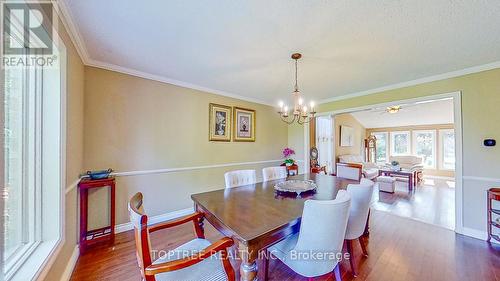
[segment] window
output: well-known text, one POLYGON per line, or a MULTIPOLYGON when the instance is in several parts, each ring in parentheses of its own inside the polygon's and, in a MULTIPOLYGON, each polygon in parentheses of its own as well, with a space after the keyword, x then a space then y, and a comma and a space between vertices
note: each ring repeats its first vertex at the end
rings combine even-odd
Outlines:
POLYGON ((425 168, 436 168, 436 130, 420 130, 416 131, 413 131, 413 154, 423 158, 423 164, 425 168))
POLYGON ((407 131, 398 131, 396 132, 392 132, 390 133, 391 139, 391 155, 397 156, 400 155, 406 155, 410 154, 410 133, 407 131))
POLYGON ((333 127, 332 118, 329 116, 323 116, 316 119, 316 126, 317 148, 319 153, 318 158, 319 165, 328 167, 326 172, 331 173, 333 168, 332 160, 333 162, 333 127))
POLYGON ((376 137, 376 162, 379 163, 387 163, 388 161, 388 133, 386 132, 375 132, 370 134, 376 137))
POLYGON ((443 129, 439 130, 440 142, 440 169, 445 170, 455 170, 455 134, 454 129, 443 129))
POLYGON ((32 280, 61 238, 63 170, 63 129, 62 88, 64 79, 63 60, 65 56, 64 47, 59 43, 58 65, 52 65, 51 68, 32 65, 28 67, 6 67, 3 72, 4 86, 4 129, 4 187, 1 193, 5 200, 4 219, 4 250, 2 258, 4 266, 2 274, 6 280, 32 280))

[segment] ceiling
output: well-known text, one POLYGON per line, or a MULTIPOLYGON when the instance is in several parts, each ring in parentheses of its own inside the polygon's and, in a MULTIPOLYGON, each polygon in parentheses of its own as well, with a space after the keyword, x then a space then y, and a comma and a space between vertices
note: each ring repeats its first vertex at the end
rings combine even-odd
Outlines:
POLYGON ((294 67, 290 55, 295 51, 304 55, 299 62, 299 87, 307 100, 323 101, 391 85, 493 63, 496 67, 500 66, 500 0, 432 0, 380 1, 268 0, 243 1, 229 0, 172 1, 156 0, 145 1, 129 0, 58 0, 63 2, 73 32, 88 64, 120 71, 184 86, 275 105, 278 100, 289 100, 293 87, 294 67))
POLYGON ((454 122, 453 99, 443 99, 445 100, 430 101, 414 104, 402 104, 399 112, 392 114, 386 112, 384 108, 376 108, 369 110, 350 113, 366 128, 383 128, 390 127, 411 126, 440 124, 450 124, 454 122))

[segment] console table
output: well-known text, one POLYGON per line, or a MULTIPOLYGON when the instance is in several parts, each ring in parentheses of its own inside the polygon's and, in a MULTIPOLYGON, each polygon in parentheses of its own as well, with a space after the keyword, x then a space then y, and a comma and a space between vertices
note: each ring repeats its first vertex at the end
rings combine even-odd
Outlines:
POLYGON ((92 180, 87 178, 81 180, 78 185, 80 192, 80 252, 84 252, 89 246, 103 242, 108 242, 112 243, 114 241, 115 229, 115 177, 110 177, 105 179, 92 180), (102 228, 92 230, 88 230, 88 193, 89 189, 98 188, 105 188, 109 187, 111 192, 110 201, 110 225, 102 228))

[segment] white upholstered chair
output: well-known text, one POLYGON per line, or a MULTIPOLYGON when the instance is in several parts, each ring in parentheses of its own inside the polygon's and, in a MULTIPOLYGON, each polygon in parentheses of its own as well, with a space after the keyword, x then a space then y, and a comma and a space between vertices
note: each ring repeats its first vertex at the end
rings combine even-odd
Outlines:
POLYGON ((271 167, 263 168, 262 171, 263 177, 263 181, 269 181, 278 179, 282 179, 287 177, 287 171, 285 166, 279 166, 275 167, 271 167))
POLYGON ((233 171, 227 172, 224 174, 225 180, 225 186, 226 188, 230 188, 239 186, 248 185, 256 183, 256 171, 254 170, 237 170, 233 171))
POLYGON ((346 191, 350 194, 351 200, 351 206, 349 214, 349 218, 345 237, 346 241, 347 250, 350 255, 350 260, 351 270, 354 276, 357 276, 356 267, 353 252, 353 241, 358 240, 364 255, 368 255, 363 239, 363 235, 367 226, 369 213, 369 208, 372 198, 374 186, 374 181, 362 178, 360 184, 349 184, 346 191))
MULTIPOLYGON (((198 212, 175 220, 148 226, 148 216, 144 214, 142 193, 138 192, 130 199, 128 208, 129 212, 129 217, 134 227, 136 246, 136 256, 143 281, 186 281, 199 280, 210 281, 235 280, 235 274, 228 257, 228 250, 234 243, 232 239, 225 237, 219 240, 213 244, 204 238, 203 223, 203 214, 198 212), (166 252, 156 257, 152 251, 149 234, 156 231, 180 225, 185 223, 193 223, 197 238, 190 241, 182 245, 171 251, 166 252)), ((156 251, 156 253, 161 253, 161 251, 156 251)))
POLYGON ((350 179, 355 180, 360 180, 362 176, 362 166, 361 164, 353 163, 337 163, 336 166, 336 176, 342 178, 350 179))
POLYGON ((335 200, 308 200, 305 202, 301 221, 301 225, 299 233, 295 234, 284 240, 279 242, 268 249, 268 252, 279 259, 295 272, 303 276, 310 278, 327 274, 334 272, 336 281, 341 281, 338 258, 341 254, 349 215, 350 197, 346 191, 340 189, 335 200), (320 255, 325 258, 318 259, 320 255))

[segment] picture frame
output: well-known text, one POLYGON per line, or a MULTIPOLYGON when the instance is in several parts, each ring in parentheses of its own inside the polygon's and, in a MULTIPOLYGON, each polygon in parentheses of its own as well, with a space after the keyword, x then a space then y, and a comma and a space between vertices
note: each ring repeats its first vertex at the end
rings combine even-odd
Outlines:
POLYGON ((354 144, 354 130, 353 128, 349 126, 341 125, 340 128, 340 146, 343 147, 352 147, 354 144))
POLYGON ((255 142, 256 114, 255 110, 238 107, 234 107, 233 110, 233 140, 237 142, 255 142))
POLYGON ((209 103, 209 141, 222 141, 227 142, 231 141, 232 111, 232 107, 213 103, 209 103))

